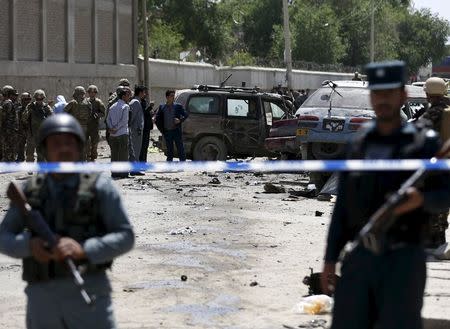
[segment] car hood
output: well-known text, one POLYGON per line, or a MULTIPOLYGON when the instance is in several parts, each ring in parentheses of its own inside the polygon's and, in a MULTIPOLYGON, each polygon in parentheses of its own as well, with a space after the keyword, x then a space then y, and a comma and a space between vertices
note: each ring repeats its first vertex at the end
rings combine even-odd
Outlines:
MULTIPOLYGON (((332 108, 331 112, 331 116, 336 117, 360 117, 375 118, 375 114, 373 110, 369 109, 362 109, 336 108, 332 108)), ((308 115, 312 115, 316 116, 320 118, 328 116, 328 108, 313 108, 304 107, 298 109, 295 115, 297 116, 308 115)))

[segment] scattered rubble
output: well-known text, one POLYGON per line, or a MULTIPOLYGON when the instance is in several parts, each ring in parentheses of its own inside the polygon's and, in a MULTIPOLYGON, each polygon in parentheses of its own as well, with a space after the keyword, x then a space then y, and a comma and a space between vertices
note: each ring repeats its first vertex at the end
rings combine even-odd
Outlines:
POLYGON ((188 226, 188 227, 171 230, 169 233, 169 235, 183 235, 196 233, 198 232, 194 229, 188 226))
POLYGON ((214 177, 210 182, 209 180, 209 184, 212 184, 217 185, 221 184, 220 180, 216 177, 214 177))
POLYGON ((267 193, 284 193, 286 192, 284 187, 280 186, 277 186, 271 183, 265 183, 264 186, 264 192, 267 193))

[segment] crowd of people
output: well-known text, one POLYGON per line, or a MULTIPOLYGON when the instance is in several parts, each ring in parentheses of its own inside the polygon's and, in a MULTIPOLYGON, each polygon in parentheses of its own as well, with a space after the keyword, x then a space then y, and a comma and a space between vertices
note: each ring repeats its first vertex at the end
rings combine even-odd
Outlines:
POLYGON ((147 103, 148 93, 148 88, 144 86, 136 86, 133 94, 128 79, 121 79, 115 93, 112 93, 106 106, 98 96, 98 87, 92 84, 86 89, 82 86, 74 87, 73 99, 67 102, 63 95, 58 95, 53 107, 52 101, 48 101, 44 90, 38 88, 32 95, 28 92, 19 93, 13 86, 6 85, 1 89, 0 98, 0 160, 7 162, 35 162, 35 153, 39 162, 44 161, 43 154, 38 142, 38 131, 43 121, 50 116, 65 113, 70 114, 77 119, 83 130, 86 137, 82 158, 85 161, 95 161, 98 156, 98 145, 100 138, 99 130, 101 121, 104 120, 107 124, 107 134, 108 142, 111 148, 112 161, 147 161, 147 151, 150 139, 150 132, 153 128, 153 110, 154 102, 147 103), (119 105, 129 103, 128 107, 129 111, 124 112, 119 119, 116 113, 116 109, 119 105))

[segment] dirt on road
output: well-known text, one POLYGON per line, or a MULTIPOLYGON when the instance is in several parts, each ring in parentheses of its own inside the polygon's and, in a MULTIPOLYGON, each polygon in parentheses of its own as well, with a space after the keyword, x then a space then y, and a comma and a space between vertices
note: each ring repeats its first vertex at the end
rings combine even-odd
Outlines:
MULTIPOLYGON (((301 282, 311 269, 321 271, 326 233, 334 201, 320 201, 303 197, 289 197, 289 189, 302 190, 308 182, 307 177, 301 174, 217 173, 190 173, 150 174, 116 181, 135 230, 136 244, 132 251, 116 260, 109 275, 114 287, 113 299, 119 328, 327 328, 330 323, 330 316, 300 315, 295 307, 309 289, 301 282), (286 192, 274 194, 263 193, 266 182, 284 186, 286 192)), ((25 328, 25 308, 24 283, 20 280, 21 261, 0 256, 0 328, 25 328)), ((438 277, 428 281, 425 311, 429 313, 429 318, 440 318, 436 312, 443 313, 441 318, 450 317, 443 312, 450 296, 441 291, 449 286, 450 274, 449 263, 430 263, 429 275, 438 277)), ((25 179, 29 175, 21 173, 0 175, 0 191, 5 191, 10 179, 25 179)), ((4 192, 0 194, 0 210, 6 211, 8 203, 4 192)), ((162 161, 163 155, 151 152, 149 161, 162 161)))

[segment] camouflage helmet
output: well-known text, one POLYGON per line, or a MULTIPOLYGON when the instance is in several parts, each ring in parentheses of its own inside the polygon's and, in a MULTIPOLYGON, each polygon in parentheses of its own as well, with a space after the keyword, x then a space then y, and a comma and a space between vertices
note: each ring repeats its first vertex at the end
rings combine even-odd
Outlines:
POLYGON ((33 97, 34 99, 38 98, 42 98, 44 99, 46 98, 46 94, 45 94, 44 90, 40 89, 38 89, 34 92, 33 97))
POLYGON ((68 133, 74 135, 78 139, 82 150, 85 142, 85 135, 83 130, 78 122, 72 115, 65 113, 61 113, 59 114, 50 116, 44 120, 39 129, 38 136, 38 145, 44 149, 45 149, 45 141, 48 136, 61 133, 68 133))
POLYGON ((442 78, 436 77, 432 77, 428 79, 427 79, 423 88, 426 93, 430 96, 443 96, 447 94, 447 86, 445 82, 442 78))
POLYGON ((7 97, 12 94, 13 94, 15 89, 10 85, 6 85, 2 87, 1 92, 3 96, 7 97))
POLYGON ((85 88, 82 86, 76 86, 74 89, 73 97, 81 96, 86 94, 85 88))
POLYGON ((88 90, 87 88, 87 92, 92 92, 90 91, 97 93, 98 93, 98 89, 96 85, 89 85, 88 90))
POLYGON ((125 86, 129 87, 130 85, 130 83, 128 79, 124 78, 119 81, 119 86, 125 86))
POLYGON ((26 100, 31 100, 31 96, 30 93, 26 92, 24 92, 20 95, 20 99, 23 100, 28 99, 26 100))

